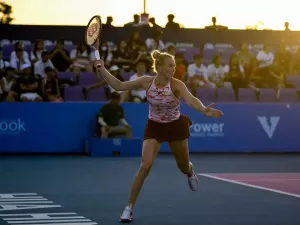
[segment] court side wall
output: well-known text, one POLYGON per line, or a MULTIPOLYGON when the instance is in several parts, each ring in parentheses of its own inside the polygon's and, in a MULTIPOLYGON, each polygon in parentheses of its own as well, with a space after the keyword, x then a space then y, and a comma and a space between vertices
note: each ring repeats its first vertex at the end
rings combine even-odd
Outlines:
MULTIPOLYGON (((300 152, 300 104, 285 104, 278 103, 274 104, 216 104, 216 107, 222 110, 225 114, 223 118, 215 119, 205 117, 185 104, 181 106, 182 113, 190 117, 193 122, 189 144, 191 152, 300 152)), ((79 153, 85 151, 85 141, 95 134, 96 113, 98 112, 104 103, 63 103, 59 104, 55 103, 1 103, 0 112, 0 153, 28 153, 32 152, 41 153, 79 153)), ((147 120, 148 112, 148 104, 133 104, 127 103, 123 105, 125 112, 126 119, 133 128, 133 136, 136 138, 142 138, 145 124, 147 120)), ((161 152, 169 152, 166 144, 162 144, 161 152)))

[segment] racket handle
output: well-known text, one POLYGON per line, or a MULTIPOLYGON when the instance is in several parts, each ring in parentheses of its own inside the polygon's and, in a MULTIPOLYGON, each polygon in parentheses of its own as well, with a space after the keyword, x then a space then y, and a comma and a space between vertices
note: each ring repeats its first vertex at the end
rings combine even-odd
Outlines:
MULTIPOLYGON (((100 55, 98 50, 95 50, 95 56, 96 60, 100 60, 100 55)), ((101 68, 102 65, 99 63, 98 65, 97 63, 97 68, 101 68)))

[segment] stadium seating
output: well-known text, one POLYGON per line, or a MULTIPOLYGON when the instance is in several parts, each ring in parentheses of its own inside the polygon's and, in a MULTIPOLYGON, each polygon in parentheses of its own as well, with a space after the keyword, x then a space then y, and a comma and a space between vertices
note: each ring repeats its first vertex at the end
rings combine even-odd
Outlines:
POLYGON ((250 88, 240 88, 238 94, 238 101, 243 102, 256 102, 257 100, 256 94, 254 90, 250 88))

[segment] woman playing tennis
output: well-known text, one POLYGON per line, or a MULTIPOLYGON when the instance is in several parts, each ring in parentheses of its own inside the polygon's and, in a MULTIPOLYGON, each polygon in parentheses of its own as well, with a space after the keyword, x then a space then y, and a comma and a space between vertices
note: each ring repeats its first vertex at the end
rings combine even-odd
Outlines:
MULTIPOLYGON (((121 82, 107 71, 104 67, 97 68, 108 83, 114 90, 121 91, 139 89, 143 89, 147 91, 147 100, 149 103, 149 118, 145 128, 141 164, 139 169, 134 179, 128 202, 120 218, 120 222, 131 222, 133 219, 133 208, 143 184, 149 173, 155 159, 160 149, 161 142, 168 142, 170 150, 174 154, 178 168, 187 176, 188 184, 192 191, 198 190, 198 179, 193 169, 193 166, 189 159, 188 139, 190 135, 189 128, 192 124, 189 118, 180 114, 180 96, 193 108, 207 116, 217 118, 224 114, 220 111, 212 108, 213 104, 206 107, 202 104, 200 100, 193 96, 188 90, 185 84, 181 81, 172 77, 175 71, 175 62, 174 57, 167 53, 161 53, 155 50, 152 54, 154 71, 158 74, 155 76, 144 76, 132 81, 121 82)), ((96 60, 94 64, 96 68, 98 64, 104 65, 102 60, 96 60)))

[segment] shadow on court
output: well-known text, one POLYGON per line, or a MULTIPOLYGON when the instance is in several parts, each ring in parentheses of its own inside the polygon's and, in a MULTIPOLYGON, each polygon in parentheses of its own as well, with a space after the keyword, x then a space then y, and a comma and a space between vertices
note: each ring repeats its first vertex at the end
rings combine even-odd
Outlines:
MULTIPOLYGON (((8 224, 23 225, 40 225, 44 224, 61 225, 68 223, 68 225, 106 225, 119 224, 118 220, 127 201, 130 185, 139 165, 140 158, 93 158, 82 156, 24 156, 20 157, 2 156, 0 160, 0 225, 8 224), (39 218, 27 215, 41 213, 39 218), (2 195, 14 192, 14 196, 2 195)), ((188 187, 186 178, 177 170, 173 155, 159 155, 136 204, 133 224, 148 225, 158 224, 163 225, 185 224, 196 225, 300 225, 300 198, 293 196, 202 176, 199 176, 200 188, 199 192, 191 192, 188 187)), ((262 177, 258 174, 297 174, 295 179, 300 178, 300 160, 298 155, 201 155, 190 155, 196 171, 202 174, 240 174, 247 173, 256 174, 255 185, 261 187, 263 183, 257 183, 258 178, 265 182, 273 178, 265 175, 262 177)), ((233 176, 223 178, 241 182, 249 182, 249 176, 237 178, 233 176)), ((291 185, 299 188, 299 181, 291 185)), ((280 179, 292 179, 289 177, 280 177, 280 179)))

